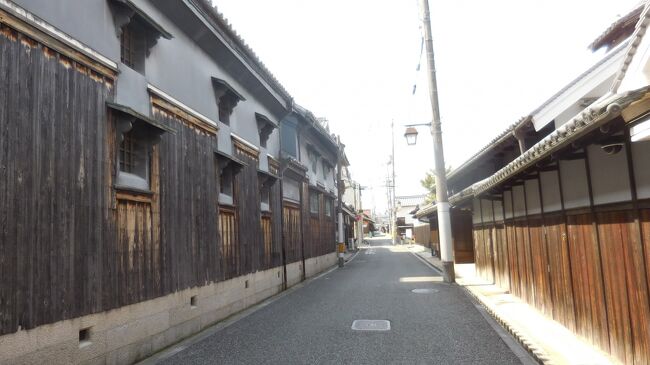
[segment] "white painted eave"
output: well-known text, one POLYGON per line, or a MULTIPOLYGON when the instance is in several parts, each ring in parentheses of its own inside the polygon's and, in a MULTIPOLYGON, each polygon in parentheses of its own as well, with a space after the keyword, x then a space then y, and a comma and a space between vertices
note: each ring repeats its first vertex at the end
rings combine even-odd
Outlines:
MULTIPOLYGON (((577 79, 572 82, 531 114, 534 127, 538 131, 553 121, 560 115, 579 102, 583 98, 587 96, 593 96, 589 94, 609 79, 614 77, 618 71, 625 55, 625 51, 627 47, 627 42, 624 42, 609 53, 595 65, 577 79)), ((596 95, 597 98, 602 95, 596 95)))

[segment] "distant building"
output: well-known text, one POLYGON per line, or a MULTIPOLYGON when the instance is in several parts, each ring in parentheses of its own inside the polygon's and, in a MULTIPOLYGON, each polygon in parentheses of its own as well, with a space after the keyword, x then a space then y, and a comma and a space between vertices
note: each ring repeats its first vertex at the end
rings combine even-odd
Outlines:
POLYGON ((425 204, 427 195, 422 193, 422 195, 400 196, 395 196, 397 229, 397 238, 412 240, 414 235, 414 229, 416 225, 421 225, 423 224, 414 217, 415 212, 422 206, 425 204))

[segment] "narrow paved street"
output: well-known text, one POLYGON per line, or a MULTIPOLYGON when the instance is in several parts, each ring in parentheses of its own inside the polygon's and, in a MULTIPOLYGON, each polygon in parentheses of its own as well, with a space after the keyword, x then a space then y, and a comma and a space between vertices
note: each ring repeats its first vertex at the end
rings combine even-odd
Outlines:
POLYGON ((162 364, 419 364, 521 364, 520 360, 495 331, 461 288, 441 283, 439 275, 401 246, 390 246, 388 240, 372 240, 371 247, 364 248, 345 268, 333 271, 284 296, 214 334, 162 359, 162 364), (358 319, 389 320, 391 327, 389 331, 356 331, 351 329, 353 321, 358 319), (434 289, 434 293, 414 294, 411 289, 434 289))

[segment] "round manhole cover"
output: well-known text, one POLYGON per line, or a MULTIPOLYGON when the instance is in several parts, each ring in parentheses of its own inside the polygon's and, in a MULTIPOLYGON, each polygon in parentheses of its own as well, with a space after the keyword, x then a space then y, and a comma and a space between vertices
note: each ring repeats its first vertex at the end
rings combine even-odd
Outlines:
POLYGON ((425 288, 419 288, 417 289, 413 289, 412 292, 418 294, 427 294, 436 293, 439 291, 435 289, 425 288))

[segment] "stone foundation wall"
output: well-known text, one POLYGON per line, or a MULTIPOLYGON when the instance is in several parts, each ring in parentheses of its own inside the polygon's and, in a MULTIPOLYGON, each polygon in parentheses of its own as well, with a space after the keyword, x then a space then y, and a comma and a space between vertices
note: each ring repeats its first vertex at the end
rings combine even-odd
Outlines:
MULTIPOLYGON (((260 302, 282 291, 283 277, 283 267, 275 268, 200 287, 188 289, 148 301, 104 312, 42 326, 26 331, 21 331, 0 337, 0 364, 76 364, 131 364, 198 332, 229 316, 260 302), (82 330, 87 330, 87 339, 80 340, 82 330)), ((336 264, 336 253, 319 257, 306 260, 308 278, 336 264)), ((287 286, 292 286, 302 281, 302 261, 287 265, 287 286)))

